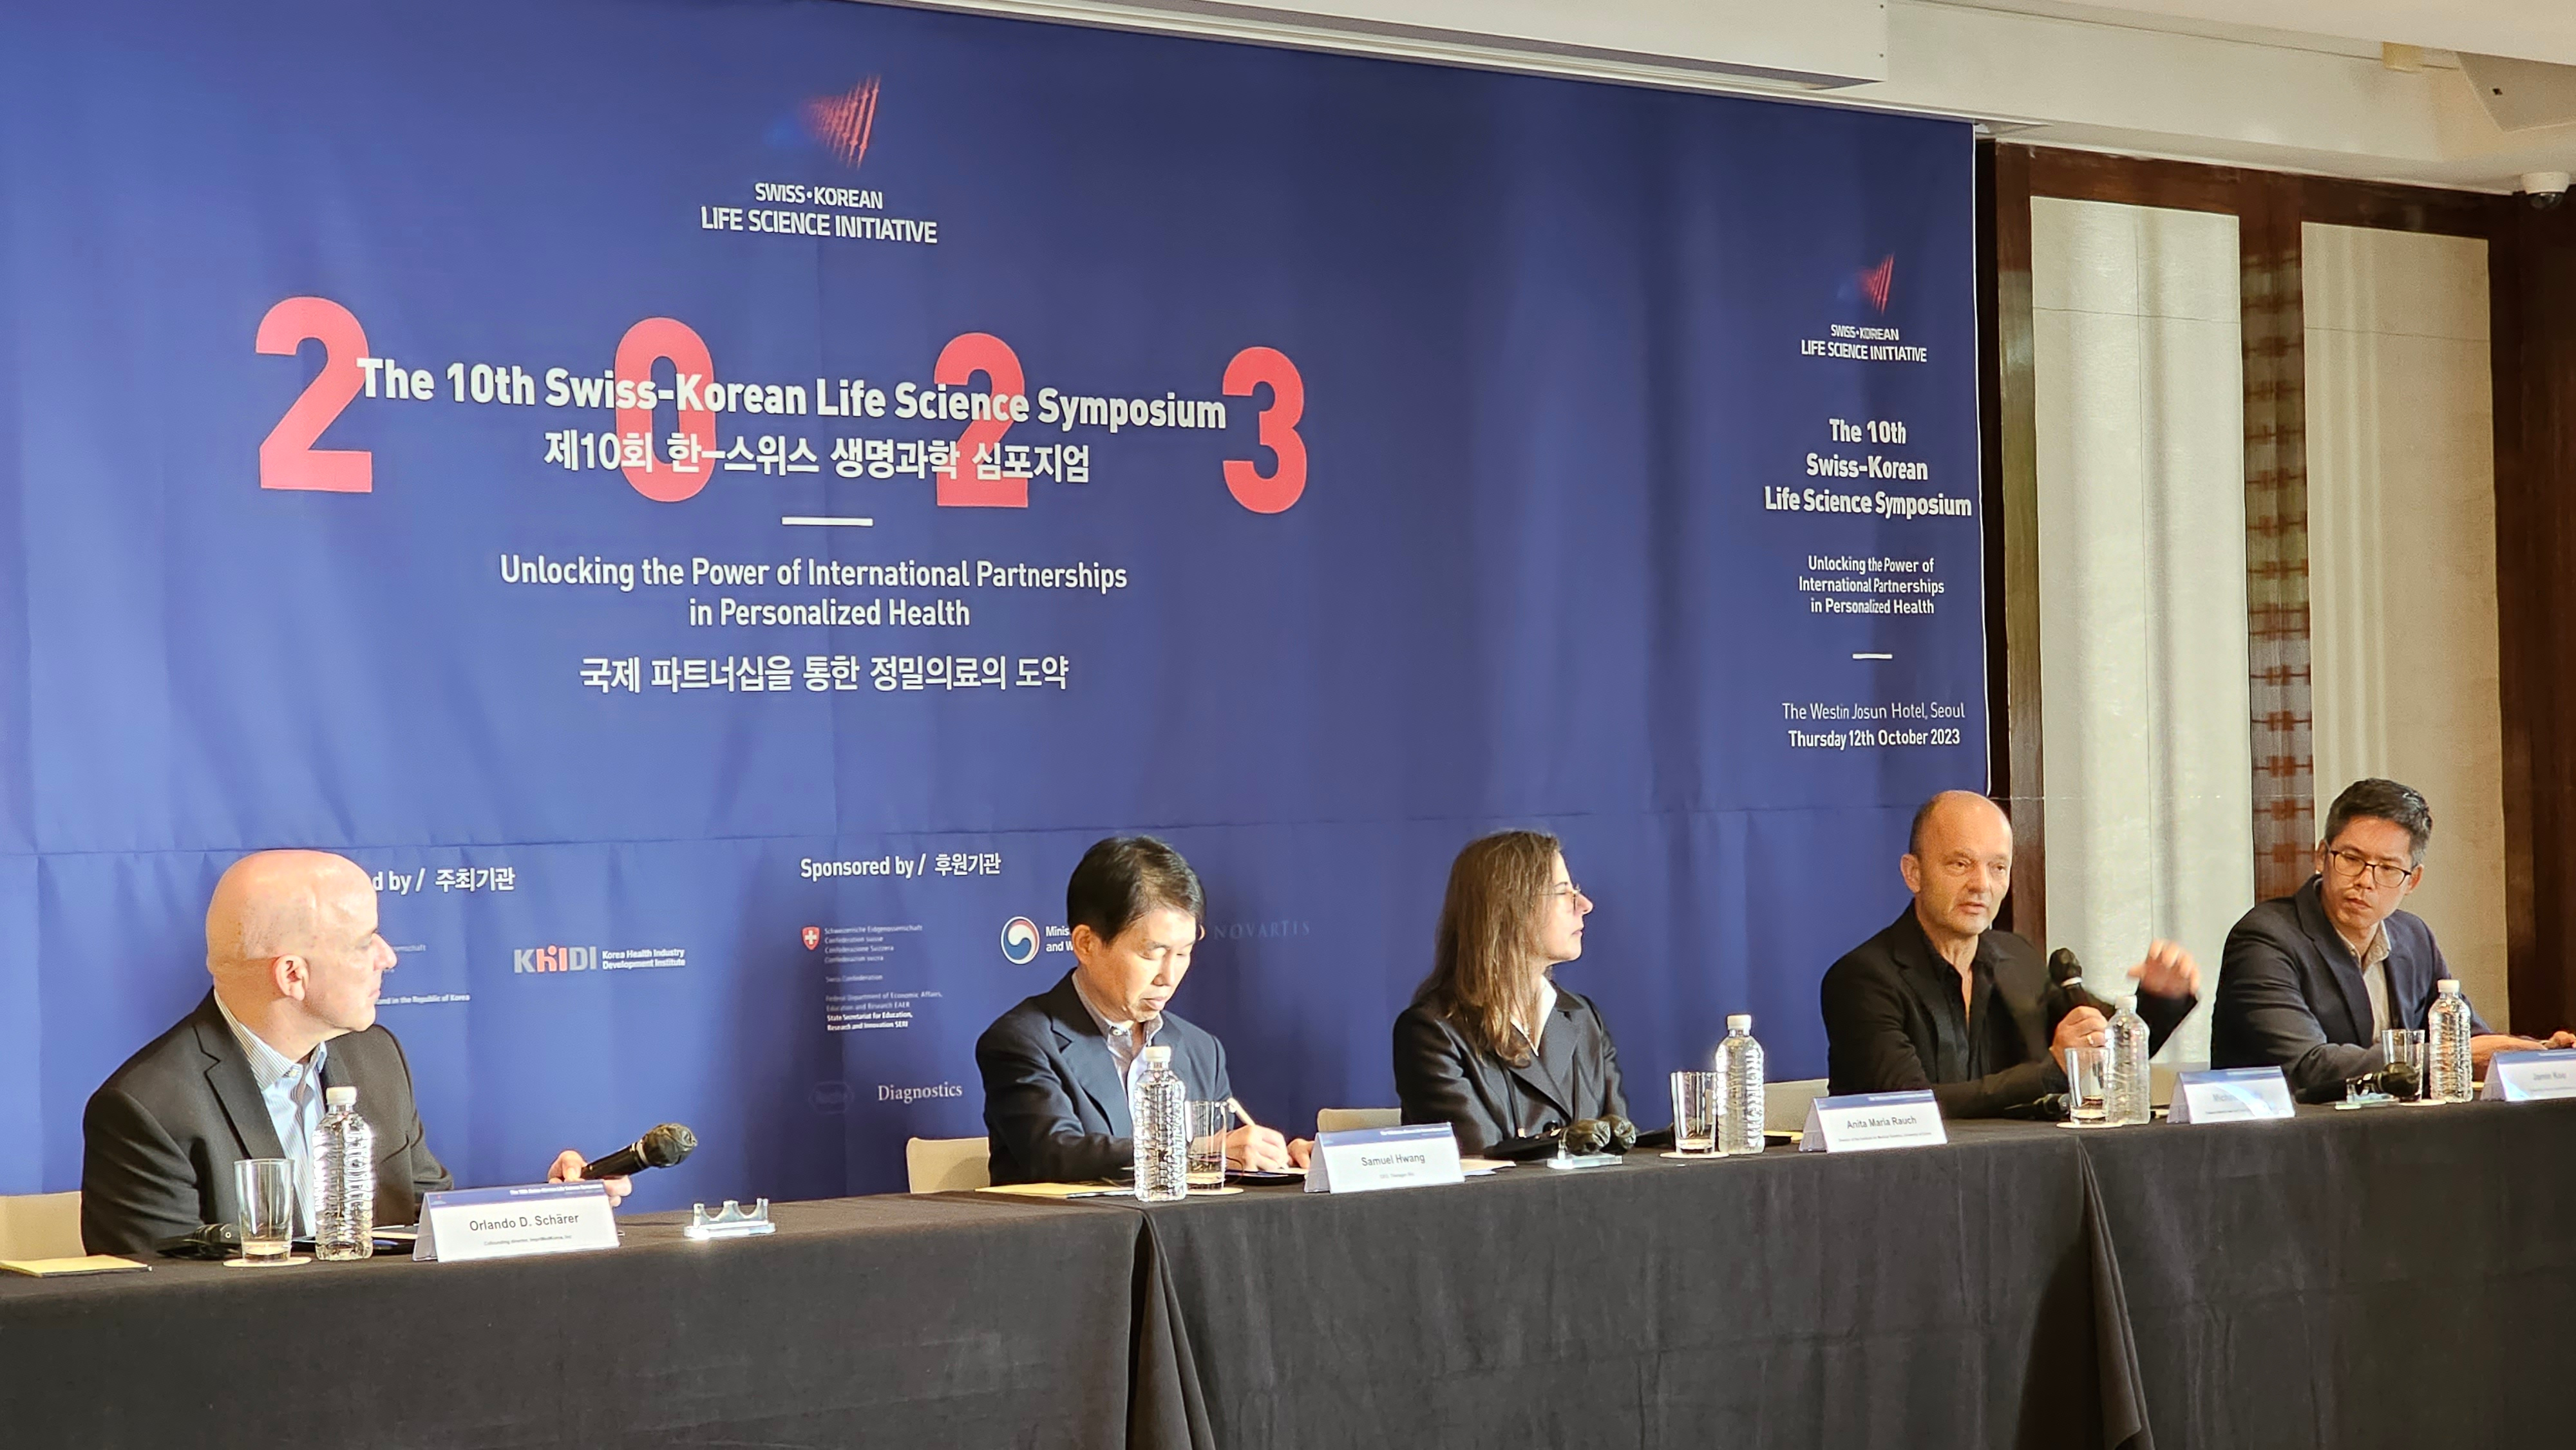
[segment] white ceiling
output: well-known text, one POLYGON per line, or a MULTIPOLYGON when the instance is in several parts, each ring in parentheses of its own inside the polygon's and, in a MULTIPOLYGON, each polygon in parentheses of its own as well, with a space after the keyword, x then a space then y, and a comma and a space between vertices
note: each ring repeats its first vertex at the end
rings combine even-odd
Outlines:
POLYGON ((2013 139, 2369 179, 2509 192, 2526 172, 2576 171, 2576 123, 2508 133, 2490 117, 2457 59, 2462 50, 2562 63, 2576 60, 2576 0, 2548 4, 2414 0, 2142 0, 2116 7, 2061 0, 1892 0, 1889 80, 1838 90, 1838 98, 1980 117, 2013 139), (2421 48, 2407 71, 2384 64, 2383 40, 2421 48), (2371 27, 2383 19, 2402 30, 2374 35, 2371 27))
POLYGON ((2576 171, 2576 122, 2505 132, 2483 107, 2457 53, 2511 56, 2570 68, 2541 75, 2576 98, 2576 0, 2131 0, 2119 6, 2064 0, 1258 0, 898 0, 894 2, 1699 90, 1799 95, 1817 102, 1953 116, 1979 121, 2013 140, 2369 179, 2510 192, 2523 172, 2576 171), (2419 49, 2384 58, 2382 41, 2419 49))
POLYGON ((2215 34, 2257 34, 2294 43, 2321 41, 2375 56, 2383 41, 2576 65, 2576 4, 2566 0, 2137 0, 2115 6, 2067 0, 1937 0, 1990 8, 2168 30, 2206 26, 2215 34))

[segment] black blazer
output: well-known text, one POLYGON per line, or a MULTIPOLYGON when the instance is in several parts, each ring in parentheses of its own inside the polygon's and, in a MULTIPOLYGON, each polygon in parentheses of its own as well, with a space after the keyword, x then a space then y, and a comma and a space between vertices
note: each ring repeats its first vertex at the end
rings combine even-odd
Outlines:
MULTIPOLYGON (((985 1090, 984 1118, 988 1127, 991 1181, 996 1184, 1092 1181, 1133 1165, 1132 1121, 1127 1094, 1100 1028, 1078 995, 1069 972, 1050 991, 1022 1000, 989 1027, 976 1044, 976 1057, 985 1090)), ((1172 1065, 1194 1101, 1216 1101, 1232 1095, 1223 1048, 1215 1037, 1166 1009, 1151 1045, 1172 1047, 1172 1065)))
MULTIPOLYGON (((2300 1102, 2340 1100, 2347 1078, 2375 1071, 2384 1064, 2371 1030, 2372 1017, 2360 965, 2322 910, 2320 879, 2312 876, 2296 893, 2256 905, 2231 930, 2224 949, 2211 1032, 2211 1064, 2217 1068, 2282 1066, 2300 1102)), ((2386 919, 2391 1025, 2423 1030, 2439 981, 2451 975, 2430 930, 2420 917, 2400 909, 2386 919)), ((2472 1009, 2474 1033, 2490 1031, 2472 1009)))
POLYGON ((1525 1146, 1530 1139, 1553 1134, 1574 1120, 1612 1114, 1628 1116, 1614 1043, 1592 1002, 1559 986, 1552 1020, 1540 1037, 1539 1050, 1533 1062, 1515 1067, 1474 1043, 1433 1006, 1418 1002, 1401 1013, 1394 1024, 1393 1068, 1404 1124, 1450 1123, 1464 1155, 1525 1146))
MULTIPOLYGON (((2075 1005, 2067 992, 2051 983, 2039 950, 2012 933, 1991 929, 1979 938, 1974 969, 1991 980, 1986 1013, 2003 1012, 2007 1021, 1989 1029, 1986 1074, 1970 1079, 1958 972, 1933 949, 1910 903, 1896 921, 1837 961, 1824 977, 1819 995, 1828 1037, 1830 1093, 1844 1094, 1931 1089, 1945 1118, 1996 1117, 2066 1089, 2065 1072, 2049 1047, 2058 1023, 2075 1005)), ((2150 1052, 2159 1048, 2198 1000, 2139 993, 2136 1010, 2150 1028, 2150 1052)))
MULTIPOLYGON (((242 1159, 285 1157, 239 1041, 210 993, 193 1013, 130 1058, 91 1097, 85 1110, 81 1215, 83 1243, 91 1254, 148 1254, 158 1241, 237 1219, 234 1164, 242 1159)), ((324 1086, 353 1086, 375 1139, 375 1223, 388 1226, 417 1222, 421 1195, 453 1186, 450 1174, 429 1149, 417 1114, 408 1062, 396 1038, 381 1025, 330 1040, 323 1075, 324 1086)))

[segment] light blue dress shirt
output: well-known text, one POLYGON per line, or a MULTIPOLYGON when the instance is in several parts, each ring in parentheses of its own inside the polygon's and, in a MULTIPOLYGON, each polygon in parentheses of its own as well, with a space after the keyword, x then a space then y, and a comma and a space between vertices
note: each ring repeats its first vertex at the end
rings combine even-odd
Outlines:
POLYGON ((1077 975, 1074 984, 1077 996, 1102 1032, 1121 1083, 1131 1102, 1137 1077, 1141 1071, 1142 1051, 1162 1030, 1163 1020, 1159 1013, 1143 1026, 1141 1037, 1131 1026, 1112 1023, 1089 996, 1077 975))
POLYGON ((287 1058, 242 1024, 217 995, 217 1006, 246 1053, 253 1078, 294 1178, 298 1232, 312 1233, 313 1169, 312 1138, 324 1115, 323 1071, 328 1051, 327 1043, 317 1044, 307 1058, 300 1062, 287 1058))

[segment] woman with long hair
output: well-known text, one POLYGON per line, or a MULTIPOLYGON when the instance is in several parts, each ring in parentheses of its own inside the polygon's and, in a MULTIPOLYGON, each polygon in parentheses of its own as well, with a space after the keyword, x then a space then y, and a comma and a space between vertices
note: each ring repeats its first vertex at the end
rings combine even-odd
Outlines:
POLYGON ((1394 1027, 1394 1071, 1404 1123, 1452 1123, 1463 1153, 1518 1149, 1579 1119, 1627 1115, 1614 1045, 1592 1002, 1555 984, 1553 968, 1581 956, 1584 919, 1593 906, 1571 879, 1557 837, 1517 829, 1486 836, 1468 844, 1454 861, 1437 931, 1433 968, 1394 1027))

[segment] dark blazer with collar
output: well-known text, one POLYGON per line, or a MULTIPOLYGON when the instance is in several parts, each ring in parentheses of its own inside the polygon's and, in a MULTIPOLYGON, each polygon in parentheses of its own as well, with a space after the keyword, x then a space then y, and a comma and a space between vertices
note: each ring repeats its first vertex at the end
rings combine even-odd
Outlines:
POLYGON ((1450 1123, 1463 1154, 1474 1155, 1496 1147, 1516 1148, 1537 1137, 1553 1134, 1574 1120, 1627 1112, 1614 1043, 1592 1002, 1559 986, 1551 1021, 1540 1035, 1539 1050, 1531 1062, 1514 1066, 1473 1042, 1436 1007, 1419 1001, 1400 1014, 1394 1026, 1393 1067, 1403 1123, 1411 1124, 1450 1123))
MULTIPOLYGON (((2383 1066, 2359 963, 2323 911, 2320 880, 2313 876, 2296 893, 2256 905, 2230 931, 2224 950, 2211 1031, 2211 1064, 2216 1068, 2281 1066, 2300 1102, 2340 1100, 2347 1080, 2383 1066)), ((2423 1030, 2440 980, 2451 975, 2427 923, 2402 909, 2386 919, 2391 1025, 2423 1030)), ((2490 1031, 2472 1009, 2474 1033, 2490 1031)))
MULTIPOLYGON (((1995 1117, 2066 1089, 2064 1071, 2049 1047, 2058 1023, 2075 1005, 2067 992, 2051 983, 2040 951, 2013 933, 1993 929, 1980 936, 1975 959, 1993 980, 1988 1010, 2007 1013, 2011 1029, 1990 1040, 2011 1045, 2004 1062, 1988 1061, 1993 1071, 1971 1080, 1963 1075, 1969 1047, 1954 1025, 1947 1006, 1961 1001, 1959 973, 1933 949, 1910 903, 1896 921, 1837 961, 1824 977, 1819 996, 1828 1037, 1829 1092, 1839 1094, 1931 1089, 1945 1118, 1995 1117)), ((2150 1053, 2157 1049, 2197 1003, 2197 997, 2171 998, 2141 992, 2136 1010, 2150 1028, 2150 1053)))
MULTIPOLYGON (((150 1253, 157 1242, 237 1219, 234 1164, 242 1159, 285 1157, 246 1056, 211 992, 191 1014, 130 1058, 93 1095, 85 1108, 81 1215, 83 1242, 91 1254, 150 1253)), ((453 1178, 426 1145, 406 1057, 389 1030, 377 1026, 330 1040, 323 1073, 324 1086, 353 1086, 375 1141, 375 1223, 387 1226, 417 1222, 421 1195, 450 1188, 453 1178)))
MULTIPOLYGON (((1070 971, 1049 991, 1024 999, 991 1025, 976 1043, 976 1058, 984 1086, 992 1183, 1087 1182, 1133 1166, 1132 1121, 1127 1094, 1101 1029, 1076 992, 1070 971)), ((1194 1101, 1216 1101, 1232 1095, 1222 1046, 1217 1038, 1166 1009, 1151 1045, 1172 1047, 1172 1064, 1194 1101)))

